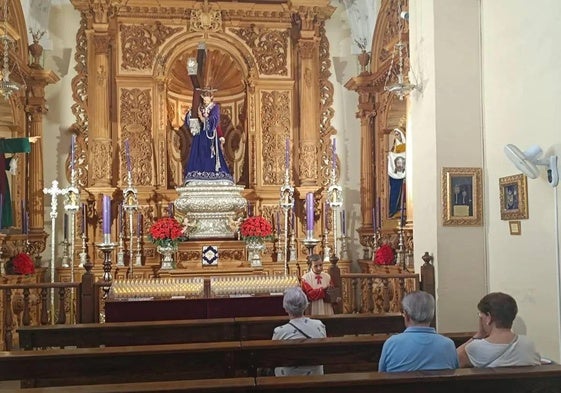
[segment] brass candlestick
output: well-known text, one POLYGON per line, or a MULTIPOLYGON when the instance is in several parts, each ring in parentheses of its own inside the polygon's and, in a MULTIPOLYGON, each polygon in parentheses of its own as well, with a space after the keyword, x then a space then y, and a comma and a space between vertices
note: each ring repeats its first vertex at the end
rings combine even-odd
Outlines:
POLYGON ((104 254, 103 271, 102 280, 108 285, 103 287, 102 288, 105 294, 104 293, 104 298, 106 298, 108 294, 110 288, 110 284, 112 280, 112 276, 111 271, 112 267, 111 256, 112 251, 116 248, 118 244, 110 241, 108 234, 104 234, 104 241, 101 243, 97 243, 96 245, 104 254))

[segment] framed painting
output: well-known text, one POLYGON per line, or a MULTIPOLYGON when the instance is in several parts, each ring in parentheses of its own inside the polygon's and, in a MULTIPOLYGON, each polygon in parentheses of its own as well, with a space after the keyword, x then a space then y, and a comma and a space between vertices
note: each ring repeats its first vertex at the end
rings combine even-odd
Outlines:
POLYGON ((511 236, 512 235, 521 235, 521 221, 517 220, 515 221, 509 221, 509 226, 511 236))
POLYGON ((443 204, 442 218, 444 226, 482 226, 482 169, 473 167, 459 168, 444 167, 442 170, 442 206, 443 204))
POLYGON ((528 208, 527 179, 526 175, 520 174, 518 175, 503 177, 499 179, 500 197, 500 210, 501 220, 512 220, 529 219, 528 208))

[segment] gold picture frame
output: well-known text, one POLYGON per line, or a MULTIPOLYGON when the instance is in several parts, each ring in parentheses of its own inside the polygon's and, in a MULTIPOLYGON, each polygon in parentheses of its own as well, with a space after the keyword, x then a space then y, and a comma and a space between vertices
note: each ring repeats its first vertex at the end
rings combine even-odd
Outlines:
POLYGON ((523 174, 516 175, 499 178, 500 198, 500 210, 501 220, 512 220, 529 219, 528 208, 527 177, 523 174))
POLYGON ((483 221, 482 209, 483 203, 482 190, 482 169, 474 167, 444 167, 442 170, 442 203, 443 207, 442 216, 443 226, 481 226, 483 221))

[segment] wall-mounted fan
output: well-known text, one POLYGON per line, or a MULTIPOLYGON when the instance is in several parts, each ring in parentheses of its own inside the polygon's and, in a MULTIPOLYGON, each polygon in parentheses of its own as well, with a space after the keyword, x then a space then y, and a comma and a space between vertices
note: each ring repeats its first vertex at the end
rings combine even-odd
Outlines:
POLYGON ((540 158, 543 152, 539 146, 533 144, 530 148, 523 152, 516 146, 512 144, 507 144, 504 149, 505 154, 514 165, 528 177, 534 179, 538 177, 540 172, 538 166, 545 166, 547 169, 547 175, 549 184, 553 187, 558 186, 559 174, 557 162, 558 158, 556 155, 552 155, 546 158, 540 158))

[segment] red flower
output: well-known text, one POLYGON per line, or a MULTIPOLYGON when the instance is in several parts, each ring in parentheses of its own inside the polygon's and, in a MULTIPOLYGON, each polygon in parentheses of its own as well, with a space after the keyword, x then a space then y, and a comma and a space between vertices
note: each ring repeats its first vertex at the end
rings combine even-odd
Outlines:
POLYGON ((163 217, 154 222, 150 228, 148 236, 149 240, 160 246, 175 245, 180 241, 184 240, 184 232, 185 228, 174 218, 170 217, 163 217))
POLYGON ((392 247, 388 243, 384 243, 377 249, 374 258, 374 263, 380 265, 391 265, 395 263, 395 253, 392 247))
POLYGON ((9 274, 18 274, 23 275, 34 274, 35 272, 34 262, 28 254, 24 253, 20 253, 10 259, 6 265, 6 272, 9 274))
POLYGON ((268 239, 272 236, 273 230, 271 223, 262 216, 253 216, 245 219, 242 223, 240 227, 240 232, 243 239, 248 240, 252 239, 257 238, 264 240, 268 239))

